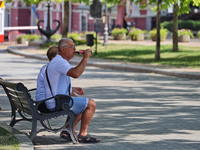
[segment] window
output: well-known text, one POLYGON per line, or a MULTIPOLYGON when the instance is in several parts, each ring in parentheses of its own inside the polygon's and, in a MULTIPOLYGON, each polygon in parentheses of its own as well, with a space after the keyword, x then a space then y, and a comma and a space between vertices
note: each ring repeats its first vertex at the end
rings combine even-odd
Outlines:
POLYGON ((9 27, 10 25, 10 10, 9 9, 5 9, 5 17, 4 21, 5 19, 4 25, 5 27, 9 27))
POLYGON ((86 17, 85 16, 81 16, 81 20, 82 24, 81 27, 81 31, 86 31, 86 17))
POLYGON ((87 31, 87 14, 80 14, 80 31, 87 31))

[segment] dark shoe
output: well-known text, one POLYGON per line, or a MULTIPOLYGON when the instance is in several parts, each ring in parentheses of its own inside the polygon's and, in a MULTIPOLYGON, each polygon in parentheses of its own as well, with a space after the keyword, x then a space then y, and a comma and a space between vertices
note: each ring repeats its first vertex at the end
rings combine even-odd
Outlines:
POLYGON ((71 141, 72 141, 72 140, 69 133, 66 131, 62 131, 60 134, 60 138, 67 139, 65 140, 71 141))
POLYGON ((100 141, 100 140, 91 136, 91 135, 88 134, 84 137, 80 135, 78 135, 78 139, 79 143, 96 143, 100 141))

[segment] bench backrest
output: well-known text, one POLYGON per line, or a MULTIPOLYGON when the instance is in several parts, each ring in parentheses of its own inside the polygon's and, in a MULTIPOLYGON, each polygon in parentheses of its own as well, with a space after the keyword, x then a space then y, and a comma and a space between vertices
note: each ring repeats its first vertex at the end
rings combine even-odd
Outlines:
POLYGON ((11 107, 13 107, 17 110, 19 110, 26 113, 30 115, 32 115, 30 107, 31 96, 26 87, 21 83, 16 83, 18 84, 7 82, 0 78, 0 84, 4 89, 10 101, 11 105, 11 107))

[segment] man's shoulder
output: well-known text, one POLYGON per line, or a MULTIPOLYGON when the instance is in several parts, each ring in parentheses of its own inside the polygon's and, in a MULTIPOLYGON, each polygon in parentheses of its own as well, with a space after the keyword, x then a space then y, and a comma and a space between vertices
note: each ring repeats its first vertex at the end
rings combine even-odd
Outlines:
POLYGON ((57 65, 64 65, 64 64, 69 64, 69 62, 60 55, 58 54, 58 55, 56 55, 56 57, 53 58, 53 60, 50 62, 52 65, 53 63, 57 65), (52 63, 51 62, 52 62, 52 63))
POLYGON ((61 55, 57 54, 52 60, 53 62, 62 61, 66 61, 66 62, 68 61, 64 59, 61 55))
POLYGON ((48 64, 48 63, 42 67, 41 70, 47 69, 46 68, 48 64))
POLYGON ((43 66, 40 70, 40 75, 42 72, 42 75, 45 71, 48 64, 47 62, 47 64, 43 66))

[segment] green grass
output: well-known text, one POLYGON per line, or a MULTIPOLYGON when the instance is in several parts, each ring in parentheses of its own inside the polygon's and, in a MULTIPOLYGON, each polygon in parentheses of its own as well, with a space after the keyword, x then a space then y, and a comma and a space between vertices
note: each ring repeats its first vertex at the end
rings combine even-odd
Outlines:
MULTIPOLYGON (((98 44, 97 47, 97 55, 95 55, 95 45, 91 48, 93 49, 93 53, 92 57, 95 58, 100 58, 117 60, 121 60, 127 62, 132 62, 150 64, 157 64, 174 66, 181 67, 200 68, 200 47, 190 47, 180 46, 179 44, 179 52, 172 52, 172 45, 161 45, 160 54, 161 59, 159 60, 155 60, 155 51, 156 47, 154 46, 131 45, 130 44, 124 45, 126 44, 110 44, 105 47, 101 45, 103 44, 98 44)), ((83 45, 79 45, 81 46, 77 46, 77 50, 82 49, 90 48, 90 47, 83 45)))
POLYGON ((18 141, 15 136, 11 134, 6 130, 0 127, 0 150, 19 150, 20 143, 18 141))

